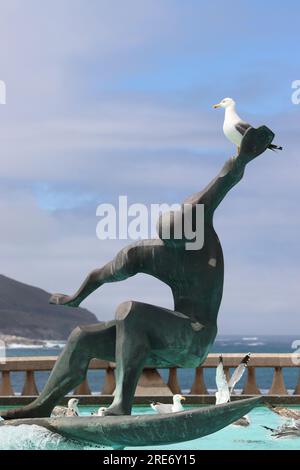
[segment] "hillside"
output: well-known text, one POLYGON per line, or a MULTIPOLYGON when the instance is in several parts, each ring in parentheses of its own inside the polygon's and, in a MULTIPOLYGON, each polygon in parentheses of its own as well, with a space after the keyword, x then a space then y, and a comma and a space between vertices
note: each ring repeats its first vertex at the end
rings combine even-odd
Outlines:
POLYGON ((73 308, 51 305, 49 303, 50 294, 42 289, 22 283, 4 276, 0 274, 0 334, 7 335, 14 335, 28 338, 39 339, 48 339, 63 340, 67 338, 73 328, 79 325, 86 324, 97 323, 97 319, 94 314, 85 309, 79 308, 73 308))

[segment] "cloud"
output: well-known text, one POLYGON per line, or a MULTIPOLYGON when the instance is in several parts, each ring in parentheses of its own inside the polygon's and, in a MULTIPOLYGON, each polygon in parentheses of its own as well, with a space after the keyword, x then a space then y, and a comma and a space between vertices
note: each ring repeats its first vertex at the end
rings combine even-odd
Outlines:
MULTIPOLYGON (((74 292, 88 271, 110 260, 125 242, 100 242, 96 237, 96 206, 102 202, 116 202, 119 195, 128 194, 130 202, 178 202, 203 187, 215 176, 233 148, 224 138, 221 130, 223 115, 212 110, 211 105, 223 96, 231 94, 237 98, 242 114, 256 125, 265 122, 276 131, 276 141, 286 148, 282 155, 265 154, 247 167, 244 180, 228 195, 216 213, 215 224, 223 244, 226 265, 224 297, 220 313, 221 332, 271 332, 290 332, 297 328, 299 264, 298 236, 299 230, 299 187, 298 126, 300 108, 291 104, 291 84, 299 70, 296 37, 292 25, 296 23, 295 4, 291 12, 278 6, 272 10, 258 2, 250 7, 240 2, 218 2, 218 15, 216 24, 216 5, 205 5, 193 0, 185 4, 177 0, 158 2, 143 0, 113 1, 54 0, 50 2, 12 0, 1 3, 0 42, 8 46, 0 50, 1 77, 7 84, 7 104, 0 107, 1 168, 0 172, 1 260, 3 273, 51 291, 74 292), (282 24, 282 16, 288 16, 287 27, 282 24)), ((118 302, 131 298, 172 308, 170 289, 144 275, 125 282, 106 286, 85 303, 102 319, 112 318, 118 302)))

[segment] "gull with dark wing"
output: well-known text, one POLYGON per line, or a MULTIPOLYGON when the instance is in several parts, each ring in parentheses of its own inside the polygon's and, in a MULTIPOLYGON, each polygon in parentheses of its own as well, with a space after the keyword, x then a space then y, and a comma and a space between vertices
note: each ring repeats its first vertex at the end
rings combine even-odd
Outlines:
POLYGON ((68 406, 66 407, 60 406, 56 406, 53 410, 51 414, 51 417, 68 417, 79 416, 79 412, 78 407, 79 400, 77 399, 70 399, 68 402, 68 406))
POLYGON ((275 429, 276 428, 272 428, 265 426, 261 426, 271 432, 271 436, 277 438, 287 438, 300 437, 300 420, 295 421, 295 420, 290 424, 285 424, 275 429))
MULTIPOLYGON (((222 355, 219 358, 219 363, 216 370, 216 379, 217 391, 215 395, 216 397, 216 405, 224 404, 230 401, 230 398, 235 386, 241 379, 245 371, 249 361, 250 357, 250 353, 246 354, 241 362, 234 371, 229 381, 227 381, 226 375, 224 370, 223 359, 222 355)), ((250 424, 250 420, 247 415, 232 423, 235 425, 240 426, 247 426, 250 424)))
MULTIPOLYGON (((236 145, 239 153, 241 142, 246 131, 253 126, 252 126, 240 118, 236 111, 236 105, 235 101, 231 98, 225 98, 218 103, 214 105, 213 108, 221 108, 225 109, 225 117, 223 127, 223 131, 228 140, 236 145)), ((268 148, 273 151, 282 150, 283 147, 272 144, 270 144, 268 148)))
POLYGON ((297 420, 295 421, 300 420, 300 410, 294 410, 284 407, 275 406, 271 404, 267 403, 265 403, 268 408, 273 412, 279 415, 283 418, 297 420))
POLYGON ((155 411, 160 414, 173 413, 177 412, 184 411, 184 409, 181 402, 186 398, 179 394, 177 394, 173 396, 173 403, 171 404, 167 404, 156 402, 152 402, 151 404, 151 408, 155 411))

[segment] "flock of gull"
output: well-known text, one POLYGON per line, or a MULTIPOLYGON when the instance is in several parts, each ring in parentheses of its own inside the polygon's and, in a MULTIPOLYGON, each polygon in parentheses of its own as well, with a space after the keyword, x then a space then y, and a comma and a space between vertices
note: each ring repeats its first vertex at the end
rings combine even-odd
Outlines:
MULTIPOLYGON (((217 390, 215 394, 216 399, 215 404, 217 406, 230 402, 235 386, 242 378, 250 359, 250 353, 247 353, 233 372, 228 380, 224 369, 223 357, 219 356, 219 363, 216 369, 216 380, 217 390)), ((271 432, 271 436, 276 438, 287 437, 300 437, 300 410, 294 410, 265 403, 268 408, 286 421, 277 428, 271 428, 263 425, 262 427, 271 432)), ((186 400, 181 394, 175 394, 170 404, 152 401, 150 405, 153 411, 159 414, 175 413, 185 411, 182 402, 186 400)), ((56 406, 52 412, 51 417, 67 417, 80 416, 78 405, 80 400, 73 398, 68 401, 67 407, 61 406, 56 406)), ((249 416, 246 415, 234 422, 233 425, 245 427, 250 426, 251 422, 249 416)), ((92 413, 92 416, 105 416, 106 408, 101 406, 96 412, 92 413)))

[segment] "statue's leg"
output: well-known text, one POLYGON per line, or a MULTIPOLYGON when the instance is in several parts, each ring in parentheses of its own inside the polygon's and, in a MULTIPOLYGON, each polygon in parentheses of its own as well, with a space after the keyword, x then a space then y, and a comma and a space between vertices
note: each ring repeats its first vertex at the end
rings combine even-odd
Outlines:
POLYGON ((107 323, 78 327, 72 332, 64 349, 57 361, 43 390, 37 399, 30 404, 21 408, 9 410, 0 415, 5 419, 17 419, 31 417, 42 417, 49 416, 56 403, 84 380, 91 359, 95 357, 110 361, 115 361, 115 355, 116 331, 115 321, 107 323))
POLYGON ((143 316, 143 309, 139 307, 144 305, 136 302, 125 302, 118 307, 116 314, 116 338, 116 384, 115 397, 112 404, 105 414, 112 415, 130 415, 136 386, 146 361, 150 348, 148 336, 149 329, 148 322, 145 321, 143 327, 140 326, 139 316, 143 316))
POLYGON ((116 330, 117 334, 116 349, 116 388, 114 401, 104 414, 109 415, 130 415, 136 387, 144 366, 154 362, 160 365, 186 365, 192 367, 198 366, 200 362, 207 355, 207 350, 215 335, 215 328, 203 328, 203 331, 194 332, 189 318, 183 314, 159 307, 139 302, 128 301, 120 305, 116 314, 116 330))

